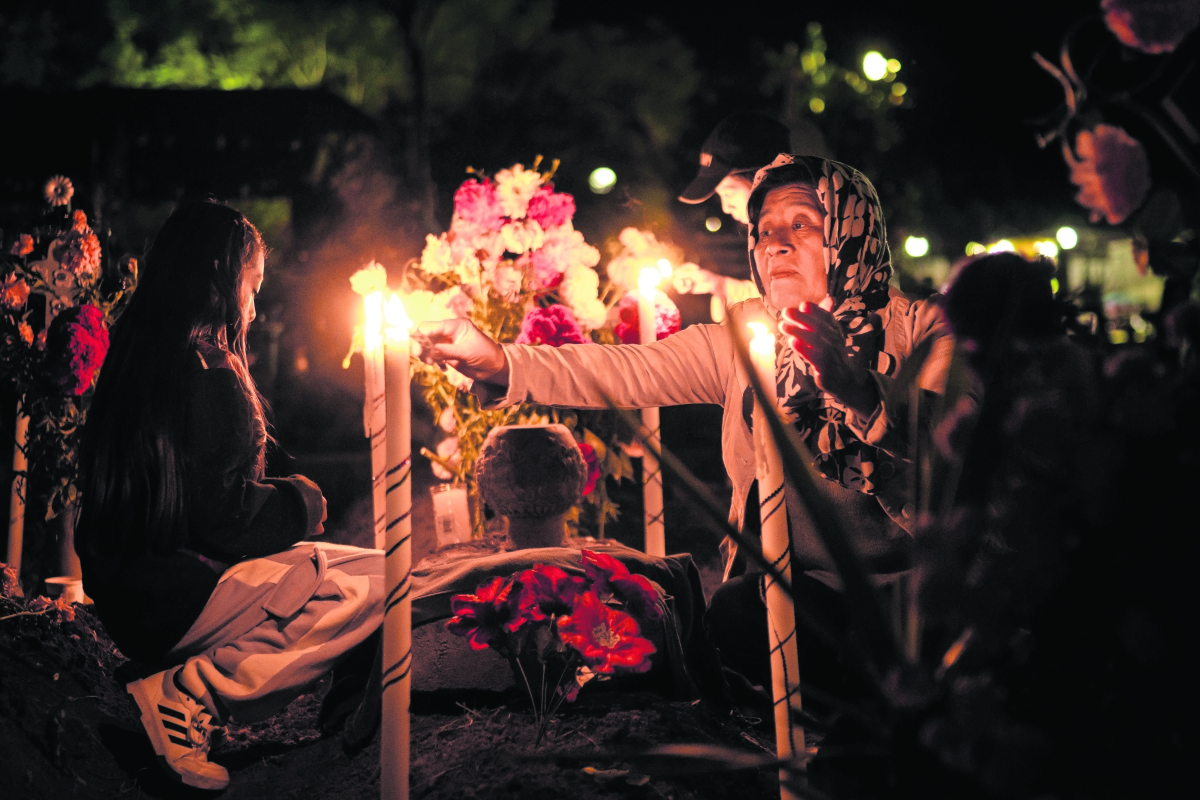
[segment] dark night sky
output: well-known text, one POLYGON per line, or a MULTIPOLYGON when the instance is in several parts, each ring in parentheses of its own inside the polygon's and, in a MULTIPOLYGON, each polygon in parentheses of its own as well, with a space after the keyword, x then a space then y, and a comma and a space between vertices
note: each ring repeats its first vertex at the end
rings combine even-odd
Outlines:
POLYGON ((657 20, 686 39, 713 84, 725 83, 698 113, 683 142, 691 158, 713 123, 737 108, 743 91, 751 105, 762 103, 754 85, 735 76, 754 74, 747 67, 765 45, 776 49, 788 41, 804 42, 804 26, 812 20, 822 23, 831 58, 845 66, 857 66, 864 51, 874 48, 899 59, 915 107, 902 116, 906 141, 893 157, 929 165, 938 172, 946 204, 974 202, 1006 208, 1009 223, 1029 223, 1045 212, 1082 216, 1072 202, 1074 188, 1066 181, 1066 168, 1057 149, 1039 150, 1034 140, 1034 120, 1054 112, 1063 99, 1060 88, 1031 59, 1035 50, 1055 61, 1064 33, 1080 18, 1099 15, 1099 0, 1068 0, 1057 2, 1018 0, 977 5, 859 0, 826 4, 745 0, 720 6, 623 0, 601 3, 561 3, 558 24, 591 21, 625 26, 638 19, 657 20), (1042 209, 1022 216, 1021 197, 1042 209))

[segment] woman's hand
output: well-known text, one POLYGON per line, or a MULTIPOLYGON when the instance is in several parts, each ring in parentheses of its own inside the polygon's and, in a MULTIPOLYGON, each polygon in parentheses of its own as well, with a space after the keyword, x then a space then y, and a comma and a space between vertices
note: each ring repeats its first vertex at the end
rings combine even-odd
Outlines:
POLYGON ((801 303, 798 308, 785 308, 779 329, 788 337, 794 350, 811 365, 816 383, 823 390, 860 415, 869 416, 879 403, 878 391, 865 369, 854 362, 847 353, 844 333, 831 313, 814 303, 801 303))
POLYGON ((508 363, 501 346, 482 333, 474 324, 467 320, 452 319, 435 322, 424 322, 417 326, 417 336, 422 346, 422 359, 427 363, 450 366, 465 376, 473 380, 500 385, 508 385, 508 363))

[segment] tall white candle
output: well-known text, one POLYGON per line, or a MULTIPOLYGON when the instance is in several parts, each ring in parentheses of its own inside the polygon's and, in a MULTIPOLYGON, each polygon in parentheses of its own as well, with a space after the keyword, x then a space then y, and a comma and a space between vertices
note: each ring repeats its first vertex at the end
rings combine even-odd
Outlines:
POLYGON ((374 531, 374 548, 383 550, 386 540, 386 495, 385 474, 387 461, 386 446, 386 398, 384 368, 383 309, 383 292, 376 291, 364 296, 365 321, 364 326, 364 366, 365 388, 364 423, 365 431, 370 441, 374 531))
MULTIPOLYGON (((665 556, 665 534, 663 510, 663 492, 661 466, 651 451, 651 447, 645 446, 642 464, 644 501, 645 547, 647 554, 654 556, 665 556)), ((639 322, 640 342, 644 345, 656 341, 655 304, 658 284, 662 277, 660 269, 644 268, 639 275, 639 322)), ((647 432, 647 445, 652 444, 655 449, 661 446, 659 407, 642 409, 643 425, 647 432)))
MULTIPOLYGON (((777 748, 778 757, 785 758, 805 755, 804 729, 793 721, 789 709, 799 711, 801 707, 800 682, 793 601, 774 578, 767 576, 766 593, 777 748)), ((776 565, 786 580, 791 581, 791 547, 787 519, 782 461, 777 444, 770 431, 766 410, 756 402, 753 417, 753 428, 759 496, 763 554, 769 562, 776 565)), ((775 397, 775 337, 765 323, 753 322, 748 325, 754 333, 749 349, 756 373, 768 396, 775 397)), ((786 800, 796 796, 782 788, 781 796, 786 800)))
POLYGON ((15 442, 13 454, 12 468, 14 473, 10 497, 10 515, 8 530, 6 563, 20 574, 23 548, 23 538, 26 507, 26 485, 24 476, 16 474, 27 470, 26 449, 28 435, 29 417, 18 408, 15 426, 15 442))
POLYGON ((411 628, 412 548, 411 503, 410 356, 409 322, 399 296, 391 295, 384 310, 386 319, 385 342, 386 414, 387 423, 385 484, 386 500, 385 613, 383 627, 381 758, 381 797, 385 800, 407 800, 409 793, 410 753, 411 628))

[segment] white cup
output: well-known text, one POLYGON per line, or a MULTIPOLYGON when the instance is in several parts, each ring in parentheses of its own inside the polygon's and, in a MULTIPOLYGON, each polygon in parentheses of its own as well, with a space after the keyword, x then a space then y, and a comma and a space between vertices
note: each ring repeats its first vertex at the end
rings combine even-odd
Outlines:
POLYGON ((466 483, 454 482, 436 485, 430 488, 433 504, 438 547, 467 542, 471 540, 471 527, 466 483))

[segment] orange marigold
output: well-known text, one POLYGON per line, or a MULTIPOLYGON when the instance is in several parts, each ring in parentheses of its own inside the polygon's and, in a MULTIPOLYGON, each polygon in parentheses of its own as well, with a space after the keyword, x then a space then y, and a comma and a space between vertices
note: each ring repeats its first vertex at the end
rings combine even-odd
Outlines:
POLYGON ((22 257, 27 255, 32 252, 34 245, 32 236, 25 234, 21 234, 11 247, 10 253, 15 256, 22 257))
POLYGON ((0 304, 6 311, 17 311, 24 307, 29 297, 30 291, 28 284, 14 273, 7 277, 0 286, 0 304))
POLYGON ((34 341, 34 334, 32 328, 28 323, 23 322, 18 325, 18 332, 22 340, 28 345, 32 346, 34 341))

